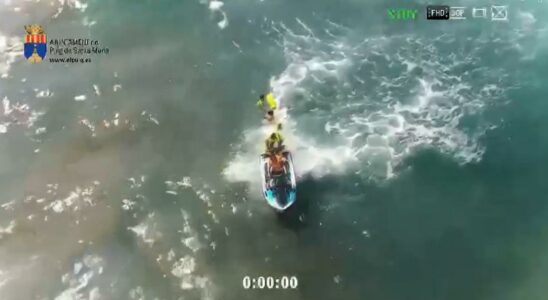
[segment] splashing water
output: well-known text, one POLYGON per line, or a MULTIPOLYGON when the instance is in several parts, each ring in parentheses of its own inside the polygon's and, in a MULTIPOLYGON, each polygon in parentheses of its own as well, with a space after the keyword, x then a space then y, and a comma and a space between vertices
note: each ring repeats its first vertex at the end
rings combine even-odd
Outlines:
MULTIPOLYGON (((470 53, 452 48, 457 40, 447 37, 432 38, 400 36, 366 38, 359 43, 350 43, 344 33, 334 34, 344 26, 328 22, 325 36, 320 38, 303 22, 297 19, 300 34, 281 23, 273 28, 279 33, 287 64, 285 71, 270 80, 271 89, 284 107, 284 132, 289 150, 293 153, 298 174, 318 176, 354 171, 371 178, 391 178, 394 174, 394 169, 406 156, 423 147, 434 147, 463 163, 480 160, 484 150, 477 140, 494 125, 481 122, 468 128, 462 121, 469 116, 479 117, 487 104, 502 98, 509 87, 509 75, 494 65, 489 68, 480 65, 476 53, 482 51, 487 41, 480 41, 470 53), (480 84, 471 85, 479 73, 484 74, 480 84), (463 73, 462 68, 470 69, 463 73)), ((231 181, 244 181, 256 183, 258 179, 257 158, 260 153, 258 146, 271 129, 264 126, 244 132, 243 146, 224 172, 231 181)))

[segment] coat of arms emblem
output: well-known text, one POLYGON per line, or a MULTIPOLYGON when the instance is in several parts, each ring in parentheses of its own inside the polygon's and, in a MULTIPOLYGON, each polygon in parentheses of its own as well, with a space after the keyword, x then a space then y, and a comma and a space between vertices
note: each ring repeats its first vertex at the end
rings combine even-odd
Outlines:
POLYGON ((39 25, 32 24, 34 25, 27 25, 24 27, 27 33, 25 37, 24 50, 24 55, 27 60, 32 63, 39 63, 45 58, 47 50, 47 37, 42 27, 39 25))

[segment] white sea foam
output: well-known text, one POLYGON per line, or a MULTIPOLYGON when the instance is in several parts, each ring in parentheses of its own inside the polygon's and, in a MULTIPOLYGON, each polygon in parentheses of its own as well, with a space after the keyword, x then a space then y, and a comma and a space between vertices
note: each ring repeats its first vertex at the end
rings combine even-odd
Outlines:
POLYGON ((182 177, 184 178, 180 181, 176 182, 177 185, 184 187, 192 187, 191 181, 190 177, 182 177))
POLYGON ((93 197, 95 190, 96 185, 95 184, 83 187, 78 186, 72 191, 64 198, 60 199, 54 199, 46 205, 43 209, 47 211, 47 210, 51 210, 56 213, 62 213, 69 210, 76 211, 81 210, 85 207, 95 205, 93 197))
POLYGON ((218 10, 224 5, 224 3, 220 1, 219 1, 214 0, 209 2, 209 9, 213 11, 218 10))
POLYGON ((87 27, 91 27, 95 25, 96 23, 96 21, 94 20, 90 20, 86 15, 82 20, 82 25, 87 27))
POLYGON ((100 294, 101 295, 100 291, 98 287, 92 287, 91 283, 95 277, 99 276, 103 272, 104 262, 101 257, 93 255, 85 255, 82 260, 75 263, 72 272, 65 273, 62 277, 62 283, 68 287, 60 292, 55 298, 55 300, 60 300, 101 299, 100 294))
MULTIPOLYGON (((298 175, 310 174, 320 176, 329 173, 344 171, 346 164, 355 160, 352 149, 343 145, 334 147, 317 143, 312 138, 305 136, 297 130, 297 123, 288 117, 286 108, 282 108, 276 112, 278 121, 284 124, 282 132, 288 149, 292 150, 296 171, 298 175)), ((288 53, 288 58, 290 62, 284 71, 278 76, 272 78, 270 84, 273 92, 281 107, 287 106, 286 101, 290 101, 295 95, 306 93, 300 84, 314 74, 319 74, 323 79, 331 77, 338 78, 340 73, 351 63, 345 58, 324 60, 320 57, 299 57, 292 53, 288 53)), ((268 124, 264 124, 260 128, 248 130, 244 132, 243 148, 236 155, 224 171, 225 177, 232 181, 243 181, 256 183, 260 182, 260 174, 257 162, 260 154, 264 152, 263 142, 268 135, 275 130, 275 126, 268 124)), ((310 28, 306 27, 309 34, 308 38, 315 40, 310 28)), ((286 31, 292 36, 298 36, 290 30, 286 31)), ((321 79, 316 77, 317 81, 321 79)))
POLYGON ((93 86, 95 93, 97 96, 101 96, 101 92, 99 86, 97 84, 93 84, 93 86))
MULTIPOLYGON (((319 145, 309 137, 301 135, 296 129, 296 124, 287 119, 282 131, 287 148, 292 151, 295 164, 295 168, 298 175, 311 174, 317 176, 344 171, 347 163, 354 160, 354 155, 351 149, 343 146, 337 147, 331 147, 319 145)), ((265 151, 263 142, 269 134, 275 130, 275 126, 265 125, 257 129, 245 131, 243 145, 245 148, 240 150, 230 162, 223 172, 226 178, 231 181, 242 181, 256 183, 260 182, 260 171, 258 165, 259 156, 265 151)))
POLYGON ((7 78, 9 75, 9 71, 12 65, 16 60, 21 59, 22 55, 21 54, 23 50, 23 43, 19 37, 9 37, 4 35, 0 31, 0 78, 7 78))
POLYGON ((218 21, 217 22, 217 26, 221 29, 225 29, 228 25, 228 18, 226 12, 221 8, 224 6, 224 2, 217 0, 201 0, 200 3, 201 3, 208 6, 208 8, 211 12, 212 16, 220 20, 218 21))
POLYGON ((13 125, 22 127, 29 130, 29 134, 30 134, 37 129, 34 128, 34 124, 44 113, 32 110, 28 104, 24 104, 17 102, 13 103, 6 97, 2 98, 2 103, 0 111, 0 133, 6 133, 9 127, 13 126, 13 125))
POLYGON ((13 229, 15 228, 16 224, 17 223, 13 220, 11 220, 8 225, 4 227, 0 227, 0 241, 4 236, 9 235, 13 233, 13 229))
POLYGON ((156 219, 154 213, 150 213, 144 221, 132 227, 128 227, 128 230, 132 231, 135 235, 141 239, 141 241, 150 246, 152 246, 162 235, 160 231, 158 231, 157 226, 156 219))
POLYGON ((201 244, 198 239, 197 236, 192 236, 182 239, 182 243, 187 247, 194 252, 197 252, 202 247, 201 244))
POLYGON ((146 299, 143 288, 141 286, 137 286, 129 291, 128 296, 129 294, 129 299, 136 300, 144 300, 146 299))
POLYGON ((53 93, 48 89, 44 89, 46 90, 41 90, 36 93, 36 98, 45 98, 52 97, 53 95, 53 93))
POLYGON ((9 201, 0 205, 0 209, 1 208, 5 210, 13 210, 13 207, 15 203, 15 200, 10 200, 12 201, 9 201))
POLYGON ((76 101, 82 101, 86 100, 87 96, 86 98, 86 95, 77 95, 79 96, 75 96, 74 99, 76 101))
POLYGON ((81 124, 87 128, 89 129, 92 134, 92 136, 94 136, 96 135, 95 131, 96 127, 94 123, 86 118, 81 118, 79 122, 81 124))
POLYGON ((223 29, 227 27, 228 25, 228 19, 227 15, 224 11, 220 11, 222 18, 217 24, 219 28, 223 29))
MULTIPOLYGON (((333 34, 347 29, 329 24, 330 35, 322 38, 301 20, 297 20, 300 28, 290 29, 282 24, 275 28, 281 35, 281 43, 288 65, 281 74, 273 77, 270 84, 275 95, 285 107, 295 107, 283 121, 285 126, 283 133, 293 154, 297 173, 321 176, 327 173, 345 172, 354 169, 368 177, 388 178, 394 175, 394 167, 417 148, 428 146, 450 155, 461 163, 481 160, 484 150, 478 140, 491 125, 481 123, 475 128, 464 130, 460 121, 465 117, 479 116, 489 102, 502 98, 506 87, 504 69, 496 65, 481 68, 477 53, 486 46, 488 41, 476 41, 472 52, 446 52, 451 39, 442 37, 430 40, 418 37, 400 36, 369 38, 352 45, 346 37, 333 34), (305 126, 310 120, 323 123, 324 133, 305 126), (485 74, 479 81, 473 77, 473 71, 485 74), (478 66, 465 73, 461 72, 462 67, 478 66)), ((225 178, 235 181, 260 182, 260 177, 257 162, 263 140, 274 129, 263 126, 258 129, 246 130, 233 158, 224 170, 225 178)))
POLYGON ((130 184, 130 188, 133 189, 137 189, 142 187, 143 183, 147 180, 146 176, 142 175, 141 176, 136 178, 132 177, 128 178, 128 180, 130 184))
MULTIPOLYGON (((87 9, 88 5, 86 2, 84 2, 77 0, 58 0, 57 6, 58 5, 57 11, 52 17, 52 18, 56 18, 63 12, 65 8, 75 9, 82 13, 87 9)), ((56 3, 52 2, 51 4, 53 5, 56 3)))
POLYGON ((3 97, 5 98, 2 100, 3 113, 4 115, 8 115, 12 112, 12 108, 10 106, 10 101, 7 97, 3 97))
POLYGON ((136 202, 128 199, 123 199, 122 202, 122 209, 126 210, 128 211, 133 209, 135 205, 136 202))
POLYGON ((194 258, 190 256, 186 256, 181 258, 177 261, 175 263, 172 268, 171 273, 175 276, 180 278, 184 276, 186 274, 191 274, 195 269, 196 264, 194 258))
POLYGON ((196 270, 196 262, 194 257, 187 255, 182 257, 174 263, 171 270, 171 274, 181 280, 180 287, 182 290, 199 289, 202 295, 201 299, 213 299, 213 285, 208 277, 195 274, 196 270))

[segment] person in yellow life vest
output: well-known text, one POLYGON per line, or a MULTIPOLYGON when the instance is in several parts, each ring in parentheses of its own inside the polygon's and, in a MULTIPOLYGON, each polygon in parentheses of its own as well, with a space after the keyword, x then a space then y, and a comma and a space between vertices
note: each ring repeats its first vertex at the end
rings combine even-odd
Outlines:
POLYGON ((274 132, 265 140, 266 152, 268 154, 279 153, 283 151, 284 147, 283 143, 284 139, 282 135, 278 132, 274 132))
POLYGON ((274 111, 277 107, 277 101, 274 97, 272 93, 268 93, 267 95, 261 94, 257 103, 257 105, 259 108, 264 110, 266 114, 265 117, 268 121, 272 121, 274 118, 274 111))

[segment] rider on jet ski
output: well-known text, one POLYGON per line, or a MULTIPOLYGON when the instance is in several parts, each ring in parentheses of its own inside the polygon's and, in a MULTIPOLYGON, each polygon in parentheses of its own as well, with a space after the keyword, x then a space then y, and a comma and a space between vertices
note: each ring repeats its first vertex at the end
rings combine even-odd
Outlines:
POLYGON ((284 174, 284 167, 286 162, 286 158, 284 156, 284 149, 285 147, 283 143, 284 139, 280 132, 282 126, 280 123, 277 128, 277 131, 272 133, 265 141, 266 150, 265 152, 265 156, 268 157, 270 164, 269 174, 275 176, 284 174))
POLYGON ((275 176, 278 175, 282 174, 284 171, 285 159, 281 153, 272 153, 270 156, 270 174, 275 176))
POLYGON ((265 140, 266 151, 266 154, 270 154, 282 152, 283 151, 285 147, 283 144, 284 139, 280 132, 279 131, 281 128, 281 124, 279 124, 278 127, 278 131, 274 132, 265 140))

